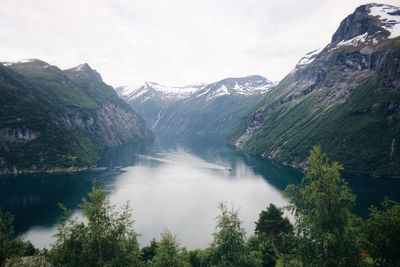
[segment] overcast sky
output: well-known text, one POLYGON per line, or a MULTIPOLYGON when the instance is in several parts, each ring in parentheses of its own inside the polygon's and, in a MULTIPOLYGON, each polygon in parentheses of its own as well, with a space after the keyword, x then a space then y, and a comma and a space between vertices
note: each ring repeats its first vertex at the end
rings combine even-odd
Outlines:
MULTIPOLYGON (((312 50, 325 46, 343 18, 354 11, 357 6, 368 2, 357 0, 181 0, 25 0, 0 0, 0 61, 12 61, 29 58, 38 58, 63 68, 69 68, 86 62, 100 72, 106 82, 114 86, 124 85, 135 86, 144 81, 153 81, 169 85, 180 85, 201 82, 212 82, 223 78, 259 74, 275 81, 282 79, 295 65, 302 55, 312 50)), ((399 6, 400 0, 375 1, 399 6)))

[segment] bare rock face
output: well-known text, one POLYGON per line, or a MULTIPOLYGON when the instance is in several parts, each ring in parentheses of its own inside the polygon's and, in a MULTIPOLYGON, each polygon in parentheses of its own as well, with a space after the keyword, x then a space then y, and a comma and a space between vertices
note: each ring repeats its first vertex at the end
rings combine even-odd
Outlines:
POLYGON ((321 145, 330 157, 343 163, 348 171, 378 175, 400 176, 400 154, 396 154, 396 136, 400 135, 400 126, 397 106, 400 101, 400 8, 382 4, 370 4, 358 7, 355 11, 343 20, 327 46, 321 49, 310 52, 301 59, 294 70, 289 73, 280 83, 267 94, 258 107, 242 124, 237 126, 230 139, 233 144, 250 152, 294 166, 305 166, 304 161, 308 155, 308 151, 315 145, 321 145), (364 158, 360 158, 361 153, 364 158))
POLYGON ((398 26, 395 24, 399 23, 400 9, 394 6, 372 3, 374 4, 369 4, 360 6, 350 15, 343 20, 337 30, 332 37, 331 44, 337 44, 342 41, 346 41, 366 33, 370 36, 374 36, 379 42, 391 37, 391 31, 398 26))
POLYGON ((86 64, 64 71, 43 61, 34 59, 21 62, 0 64, 0 87, 1 91, 0 104, 0 173, 7 173, 39 171, 66 171, 79 170, 95 166, 101 151, 107 148, 133 142, 149 141, 153 138, 153 134, 147 127, 145 122, 129 105, 119 98, 112 87, 104 83, 99 73, 92 69, 86 64))
POLYGON ((0 129, 0 143, 3 142, 24 142, 31 141, 39 137, 41 132, 33 131, 23 126, 21 127, 12 127, 0 129))
POLYGON ((205 135, 210 134, 219 135, 223 135, 230 131, 235 123, 251 110, 259 101, 275 84, 266 78, 259 75, 253 75, 249 76, 236 78, 227 78, 204 86, 195 91, 189 96, 162 110, 158 114, 153 130, 164 133, 193 134, 201 134, 205 135))
POLYGON ((371 35, 381 30, 381 28, 375 19, 369 15, 369 5, 364 5, 357 8, 354 13, 345 18, 340 24, 340 25, 336 32, 333 34, 331 42, 332 44, 336 44, 342 41, 350 40, 351 39, 362 34, 367 33, 371 35))
POLYGON ((146 140, 151 138, 152 134, 146 127, 144 120, 137 114, 130 111, 130 109, 125 109, 113 103, 105 103, 102 107, 97 113, 97 119, 98 132, 102 137, 110 146, 114 146, 119 145, 130 142, 133 138, 138 138, 146 140))

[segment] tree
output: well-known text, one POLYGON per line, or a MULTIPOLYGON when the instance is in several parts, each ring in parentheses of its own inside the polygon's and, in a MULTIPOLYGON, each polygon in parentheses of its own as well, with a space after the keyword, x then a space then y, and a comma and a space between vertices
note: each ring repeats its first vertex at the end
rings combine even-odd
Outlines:
POLYGON ((380 210, 376 207, 370 207, 370 215, 366 221, 364 230, 366 242, 365 246, 368 252, 372 257, 377 266, 384 266, 391 267, 400 266, 400 203, 398 203, 385 199, 382 205, 382 209, 380 210))
POLYGON ((288 218, 283 218, 283 213, 282 209, 277 208, 274 204, 271 203, 266 210, 261 212, 255 228, 255 234, 260 237, 266 241, 268 240, 272 242, 279 251, 283 251, 282 243, 283 243, 282 239, 285 234, 293 234, 293 227, 288 218))
POLYGON ((57 231, 55 244, 49 254, 56 265, 65 266, 142 266, 139 257, 139 247, 137 241, 137 236, 133 228, 133 221, 131 218, 131 212, 127 204, 120 213, 114 211, 115 207, 111 205, 104 192, 100 188, 95 185, 90 193, 88 202, 84 199, 80 205, 83 211, 83 215, 87 218, 87 224, 76 218, 70 219, 71 211, 64 208, 64 214, 57 231))
POLYGON ((156 256, 153 259, 151 266, 156 267, 180 267, 189 266, 189 262, 182 254, 182 250, 179 246, 179 244, 175 237, 168 231, 164 231, 161 236, 161 239, 158 244, 156 256))
POLYGON ((157 252, 158 246, 158 244, 156 240, 154 239, 152 239, 149 245, 150 246, 146 246, 141 249, 141 259, 146 263, 151 262, 152 260, 155 256, 157 252))
POLYGON ((203 260, 204 254, 203 250, 199 249, 195 249, 188 252, 189 262, 192 267, 199 267, 203 266, 203 260))
POLYGON ((0 266, 3 266, 6 260, 13 257, 28 256, 33 255, 38 253, 38 250, 34 248, 34 246, 28 241, 24 241, 20 236, 16 234, 13 227, 13 222, 14 218, 9 212, 3 212, 0 208, 0 266))
POLYGON ((354 220, 354 216, 351 212, 355 199, 348 186, 341 178, 341 172, 343 168, 339 163, 335 162, 331 164, 325 154, 324 155, 319 147, 314 147, 312 150, 308 159, 308 168, 303 179, 299 186, 292 185, 288 186, 286 193, 290 198, 291 208, 296 218, 296 222, 295 227, 297 239, 297 254, 304 266, 325 266, 330 267, 351 266, 355 266, 359 265, 360 259, 360 251, 357 243, 356 230, 353 224, 354 220))
POLYGON ((212 266, 244 266, 245 254, 246 250, 245 243, 245 232, 242 226, 242 223, 238 216, 238 212, 233 209, 228 210, 225 203, 220 203, 218 207, 221 213, 217 218, 217 230, 213 235, 214 237, 208 252, 208 264, 212 266))
POLYGON ((274 245, 270 240, 266 240, 259 236, 251 236, 246 243, 247 252, 250 256, 247 262, 251 262, 250 266, 271 267, 275 267, 278 257, 278 253, 274 245))

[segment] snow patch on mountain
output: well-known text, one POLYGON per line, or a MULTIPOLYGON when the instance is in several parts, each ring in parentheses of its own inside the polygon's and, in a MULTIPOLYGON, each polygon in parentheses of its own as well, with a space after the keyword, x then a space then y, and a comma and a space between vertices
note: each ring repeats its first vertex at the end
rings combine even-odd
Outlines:
POLYGON ((385 30, 389 31, 390 34, 388 38, 395 38, 399 36, 400 36, 400 8, 398 7, 386 5, 378 4, 374 4, 369 7, 370 15, 378 17, 383 23, 382 28, 386 29, 385 30))
POLYGON ((116 90, 119 95, 127 101, 139 100, 140 97, 145 97, 139 101, 143 102, 147 101, 155 97, 158 97, 167 100, 178 100, 186 98, 191 96, 195 92, 207 85, 203 84, 199 84, 183 86, 167 86, 159 84, 152 82, 145 82, 145 84, 137 88, 133 88, 126 86, 117 87, 116 90))
POLYGON ((168 86, 162 85, 152 82, 146 82, 141 86, 137 88, 133 88, 126 86, 122 86, 115 88, 119 96, 126 100, 128 102, 139 102, 143 103, 150 100, 154 99, 170 101, 176 101, 192 97, 199 98, 204 96, 207 101, 213 99, 223 96, 230 95, 248 96, 264 94, 277 84, 276 82, 272 82, 262 76, 256 75, 239 78, 229 78, 210 84, 203 84, 205 83, 183 86, 168 86))
POLYGON ((336 44, 329 44, 328 46, 329 50, 337 49, 337 48, 353 46, 353 47, 362 46, 367 46, 374 47, 382 41, 395 38, 400 36, 400 8, 394 6, 379 4, 370 4, 366 6, 366 10, 367 14, 370 18, 370 20, 366 22, 376 27, 370 28, 365 28, 365 31, 360 33, 359 35, 347 40, 345 39, 336 44), (374 19, 371 21, 371 17, 374 19))
POLYGON ((205 96, 207 101, 221 97, 229 95, 246 96, 261 95, 267 93, 270 89, 276 85, 276 84, 261 76, 256 75, 239 78, 228 78, 215 83, 213 83, 200 90, 193 97, 200 98, 205 96))
POLYGON ((308 53, 300 59, 297 65, 298 66, 300 67, 311 63, 312 62, 313 62, 316 57, 322 50, 322 48, 311 51, 311 52, 308 53))
POLYGON ((80 64, 82 65, 77 66, 75 71, 82 71, 82 70, 84 66, 84 64, 80 64))
POLYGON ((357 46, 357 45, 365 43, 367 39, 368 35, 368 33, 367 32, 363 34, 355 37, 349 40, 339 42, 336 46, 337 49, 337 47, 346 46, 357 46))
POLYGON ((10 66, 16 64, 33 63, 31 62, 40 61, 36 59, 21 59, 23 60, 15 61, 1 62, 1 64, 3 64, 5 66, 10 66))
POLYGON ((206 99, 207 101, 213 99, 213 98, 217 98, 225 95, 229 95, 229 93, 228 89, 226 85, 222 85, 222 86, 213 91, 212 93, 208 95, 206 99))

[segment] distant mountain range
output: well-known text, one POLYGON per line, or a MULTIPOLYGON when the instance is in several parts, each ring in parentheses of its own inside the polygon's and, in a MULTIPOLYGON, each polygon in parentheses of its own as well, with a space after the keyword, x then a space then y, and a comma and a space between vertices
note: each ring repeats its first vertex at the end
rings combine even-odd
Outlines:
POLYGON ((39 60, 29 60, 13 63, 0 63, 0 172, 39 171, 86 168, 94 166, 102 149, 129 142, 152 139, 152 132, 146 127, 146 123, 155 133, 186 134, 214 134, 227 136, 228 141, 243 150, 296 167, 304 168, 309 151, 315 145, 320 145, 329 157, 343 163, 347 171, 368 175, 400 177, 400 7, 380 4, 368 4, 359 7, 343 20, 327 46, 306 54, 282 81, 276 84, 259 75, 224 79, 218 82, 177 87, 169 87, 148 81, 138 88, 120 87, 114 89, 103 82, 100 75, 86 63, 66 71, 39 60))
POLYGON ((225 134, 229 132, 234 124, 254 106, 275 84, 261 76, 256 75, 240 78, 229 78, 210 84, 200 84, 181 87, 169 87, 160 85, 155 83, 147 82, 142 86, 133 90, 126 87, 120 87, 116 89, 120 96, 124 99, 136 110, 144 117, 148 124, 155 132, 170 133, 216 134, 225 134))
POLYGON ((361 5, 350 15, 344 19, 334 34, 330 43, 322 49, 311 52, 301 59, 294 70, 289 73, 276 87, 271 90, 246 118, 241 121, 230 135, 230 142, 238 147, 255 154, 282 162, 293 166, 304 167, 308 152, 313 146, 319 144, 330 157, 343 163, 347 171, 382 176, 400 176, 400 8, 381 4, 361 5))
POLYGON ((13 173, 29 171, 43 171, 76 170, 94 166, 102 149, 130 142, 135 142, 152 139, 152 132, 147 129, 145 122, 131 107, 118 97, 112 87, 103 82, 100 75, 86 63, 72 69, 64 70, 37 59, 31 59, 18 62, 0 63, 0 173, 13 173))
POLYGON ((206 84, 191 85, 179 87, 173 87, 161 85, 153 82, 145 82, 145 84, 137 88, 131 88, 126 86, 118 87, 116 89, 117 93, 137 111, 146 121, 150 128, 154 128, 155 123, 159 119, 159 115, 161 111, 166 109, 177 102, 189 97, 196 91, 204 87, 206 84))

